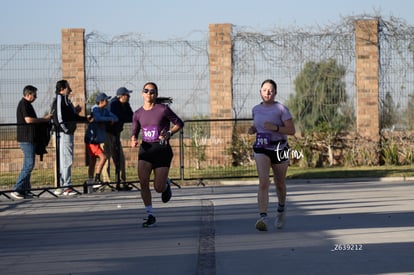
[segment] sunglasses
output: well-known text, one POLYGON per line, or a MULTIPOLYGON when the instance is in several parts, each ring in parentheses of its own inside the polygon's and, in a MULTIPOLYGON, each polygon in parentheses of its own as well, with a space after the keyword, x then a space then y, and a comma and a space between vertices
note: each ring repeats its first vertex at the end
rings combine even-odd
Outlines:
POLYGON ((143 89, 143 92, 146 93, 150 93, 152 95, 157 93, 157 90, 155 89, 143 89))

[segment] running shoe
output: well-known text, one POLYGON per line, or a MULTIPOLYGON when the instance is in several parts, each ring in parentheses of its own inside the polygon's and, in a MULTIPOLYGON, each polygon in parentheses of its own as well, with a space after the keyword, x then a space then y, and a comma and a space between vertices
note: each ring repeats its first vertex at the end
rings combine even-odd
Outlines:
POLYGON ((54 194, 57 196, 59 196, 63 194, 64 190, 65 189, 60 188, 56 188, 58 189, 55 189, 54 194))
POLYGON ((156 223, 156 219, 153 215, 149 215, 148 217, 143 224, 142 224, 144 228, 154 227, 156 223))
POLYGON ((24 198, 27 199, 32 199, 33 198, 33 194, 29 192, 27 192, 24 194, 24 198))
POLYGON ((11 197, 12 197, 17 200, 21 200, 25 198, 26 197, 22 194, 16 191, 14 192, 12 192, 10 193, 11 197))
POLYGON ((63 195, 67 196, 71 196, 79 194, 77 192, 71 188, 67 188, 63 193, 63 195))
POLYGON ((281 212, 278 212, 277 214, 277 218, 275 222, 275 227, 279 229, 282 229, 284 225, 285 221, 285 211, 281 212))
POLYGON ((132 190, 132 186, 131 188, 127 183, 123 183, 122 187, 120 184, 117 184, 116 186, 116 190, 119 191, 128 191, 132 190))
POLYGON ((162 201, 163 203, 167 203, 171 198, 172 197, 171 184, 170 179, 167 179, 166 185, 167 185, 166 191, 162 192, 162 201))
POLYGON ((267 219, 266 217, 262 217, 258 219, 255 225, 256 229, 260 231, 268 231, 267 224, 267 219))
POLYGON ((94 191, 96 191, 103 186, 103 184, 101 180, 100 179, 96 179, 92 181, 93 184, 92 188, 93 186, 94 191))

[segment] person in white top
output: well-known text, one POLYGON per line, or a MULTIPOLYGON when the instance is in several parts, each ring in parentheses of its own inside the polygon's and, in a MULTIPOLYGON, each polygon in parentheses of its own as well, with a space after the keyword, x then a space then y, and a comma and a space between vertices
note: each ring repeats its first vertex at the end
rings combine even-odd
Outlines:
POLYGON ((255 160, 259 179, 258 200, 258 205, 260 217, 255 224, 256 229, 260 231, 268 231, 267 220, 269 197, 269 188, 270 186, 269 173, 271 167, 274 177, 278 199, 277 218, 274 225, 279 229, 283 228, 285 215, 286 189, 285 179, 289 163, 289 156, 288 135, 295 135, 295 126, 291 115, 287 107, 275 100, 277 92, 277 85, 274 80, 268 79, 261 84, 260 94, 262 102, 252 108, 253 125, 248 130, 248 134, 256 134, 256 140, 253 146, 255 160))

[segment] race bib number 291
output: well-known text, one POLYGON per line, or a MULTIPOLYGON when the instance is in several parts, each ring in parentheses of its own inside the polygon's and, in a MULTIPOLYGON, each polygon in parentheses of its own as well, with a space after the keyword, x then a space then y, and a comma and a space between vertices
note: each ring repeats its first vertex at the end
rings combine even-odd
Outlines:
POLYGON ((267 133, 257 133, 256 138, 255 147, 258 148, 266 148, 271 146, 271 135, 267 133))

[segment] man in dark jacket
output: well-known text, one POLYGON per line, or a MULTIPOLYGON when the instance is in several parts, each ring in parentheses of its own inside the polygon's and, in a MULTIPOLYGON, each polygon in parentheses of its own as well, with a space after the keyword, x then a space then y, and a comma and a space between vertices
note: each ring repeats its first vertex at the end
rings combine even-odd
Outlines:
POLYGON ((36 143, 36 129, 42 124, 47 124, 50 120, 52 116, 51 115, 47 115, 42 118, 38 118, 32 104, 37 97, 37 88, 31 85, 27 85, 23 90, 23 97, 18 104, 16 113, 17 123, 17 139, 24 155, 24 160, 22 169, 14 186, 11 195, 14 199, 22 199, 30 197, 30 193, 31 186, 30 181, 31 173, 35 165, 36 143))
POLYGON ((131 122, 132 120, 133 112, 131 107, 129 103, 130 94, 132 91, 125 88, 125 87, 121 87, 116 91, 116 96, 110 102, 108 106, 109 110, 118 117, 118 121, 114 124, 107 127, 106 132, 107 130, 104 148, 108 158, 108 160, 112 157, 115 167, 115 171, 116 189, 119 191, 123 190, 127 191, 131 189, 126 182, 126 178, 125 159, 121 142, 120 136, 123 129, 124 123, 131 122), (121 181, 123 185, 121 188, 121 181))
POLYGON ((71 94, 72 90, 67 80, 61 80, 56 83, 56 97, 52 105, 53 120, 55 125, 59 148, 58 152, 59 170, 59 188, 54 191, 55 195, 74 195, 78 193, 72 189, 71 172, 73 159, 74 137, 74 133, 76 129, 76 123, 82 121, 87 121, 87 118, 79 115, 81 108, 78 104, 75 108, 69 99, 69 95, 71 94))

